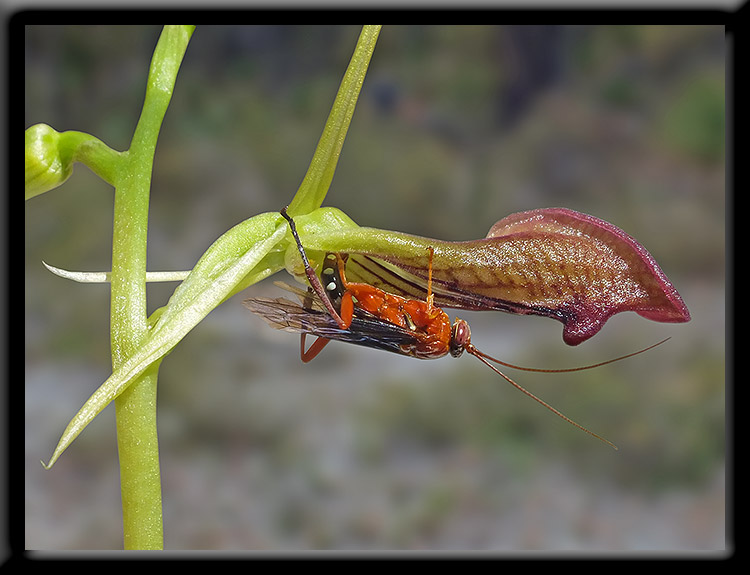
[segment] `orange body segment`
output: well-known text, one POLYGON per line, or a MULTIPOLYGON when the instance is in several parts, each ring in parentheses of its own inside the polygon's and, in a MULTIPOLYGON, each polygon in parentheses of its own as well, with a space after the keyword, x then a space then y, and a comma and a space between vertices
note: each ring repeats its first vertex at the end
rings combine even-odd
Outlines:
POLYGON ((417 358, 430 359, 441 357, 449 352, 451 337, 451 325, 449 317, 443 310, 432 305, 430 297, 425 301, 406 298, 388 293, 371 285, 362 283, 350 283, 346 281, 343 257, 337 256, 339 277, 344 291, 342 299, 340 315, 346 322, 351 323, 353 304, 355 299, 357 307, 384 321, 412 331, 416 337, 417 343, 408 346, 403 353, 417 358))

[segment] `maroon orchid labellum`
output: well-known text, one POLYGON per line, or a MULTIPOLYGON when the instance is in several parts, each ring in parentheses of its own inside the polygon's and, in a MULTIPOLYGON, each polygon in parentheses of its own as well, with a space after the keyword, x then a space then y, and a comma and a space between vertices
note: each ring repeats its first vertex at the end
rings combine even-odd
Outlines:
MULTIPOLYGON (((677 291, 651 255, 641 244, 616 226, 595 217, 564 208, 547 208, 513 214, 497 222, 484 239, 464 242, 446 242, 426 241, 434 250, 432 265, 432 288, 436 306, 472 310, 497 310, 517 314, 532 314, 555 318, 564 323, 563 338, 568 345, 577 345, 595 335, 612 315, 625 311, 633 311, 648 319, 661 322, 685 322, 690 320, 689 311, 677 291)), ((426 294, 428 259, 426 251, 424 256, 389 255, 384 249, 351 250, 346 274, 354 281, 365 282, 389 292, 411 298, 424 298, 426 294)))

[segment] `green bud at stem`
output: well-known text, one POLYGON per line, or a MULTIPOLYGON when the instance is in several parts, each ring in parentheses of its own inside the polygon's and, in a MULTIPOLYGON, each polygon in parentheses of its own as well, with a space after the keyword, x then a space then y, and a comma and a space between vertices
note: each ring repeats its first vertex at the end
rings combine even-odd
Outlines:
POLYGON ((70 157, 65 158, 60 145, 61 135, 48 125, 44 124, 38 124, 26 129, 25 146, 25 195, 26 199, 36 196, 55 188, 65 182, 72 172, 72 162, 70 157))

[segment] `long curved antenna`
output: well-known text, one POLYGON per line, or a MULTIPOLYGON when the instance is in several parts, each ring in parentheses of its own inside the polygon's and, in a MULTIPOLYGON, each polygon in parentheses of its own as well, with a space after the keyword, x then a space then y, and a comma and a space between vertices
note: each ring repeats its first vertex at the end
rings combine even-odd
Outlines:
POLYGON ((292 218, 288 215, 287 211, 288 205, 279 212, 288 221, 291 232, 296 244, 304 265, 305 273, 312 288, 325 307, 327 311, 342 329, 346 329, 348 326, 335 309, 331 303, 322 286, 309 261, 296 229, 296 226, 292 218))
POLYGON ((545 407, 564 420, 574 426, 588 434, 611 446, 613 449, 618 450, 617 446, 611 442, 577 423, 517 383, 494 366, 486 359, 484 354, 471 344, 465 346, 466 351, 481 361, 517 389, 540 404, 545 407))
POLYGON ((668 337, 660 341, 638 351, 594 364, 571 368, 555 369, 532 368, 530 367, 520 366, 502 361, 482 352, 474 347, 471 353, 476 356, 493 362, 508 368, 531 372, 550 373, 563 373, 581 371, 596 368, 632 357, 652 349, 666 342, 672 338, 668 337))

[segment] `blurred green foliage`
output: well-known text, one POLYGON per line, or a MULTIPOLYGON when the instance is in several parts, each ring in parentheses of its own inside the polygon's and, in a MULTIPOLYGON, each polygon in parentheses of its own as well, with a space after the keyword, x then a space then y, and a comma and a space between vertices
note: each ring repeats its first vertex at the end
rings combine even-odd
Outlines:
POLYGON ((681 89, 670 104, 663 120, 664 137, 670 145, 690 158, 710 164, 714 164, 724 159, 725 147, 725 89, 723 76, 710 74, 691 81, 681 89))

